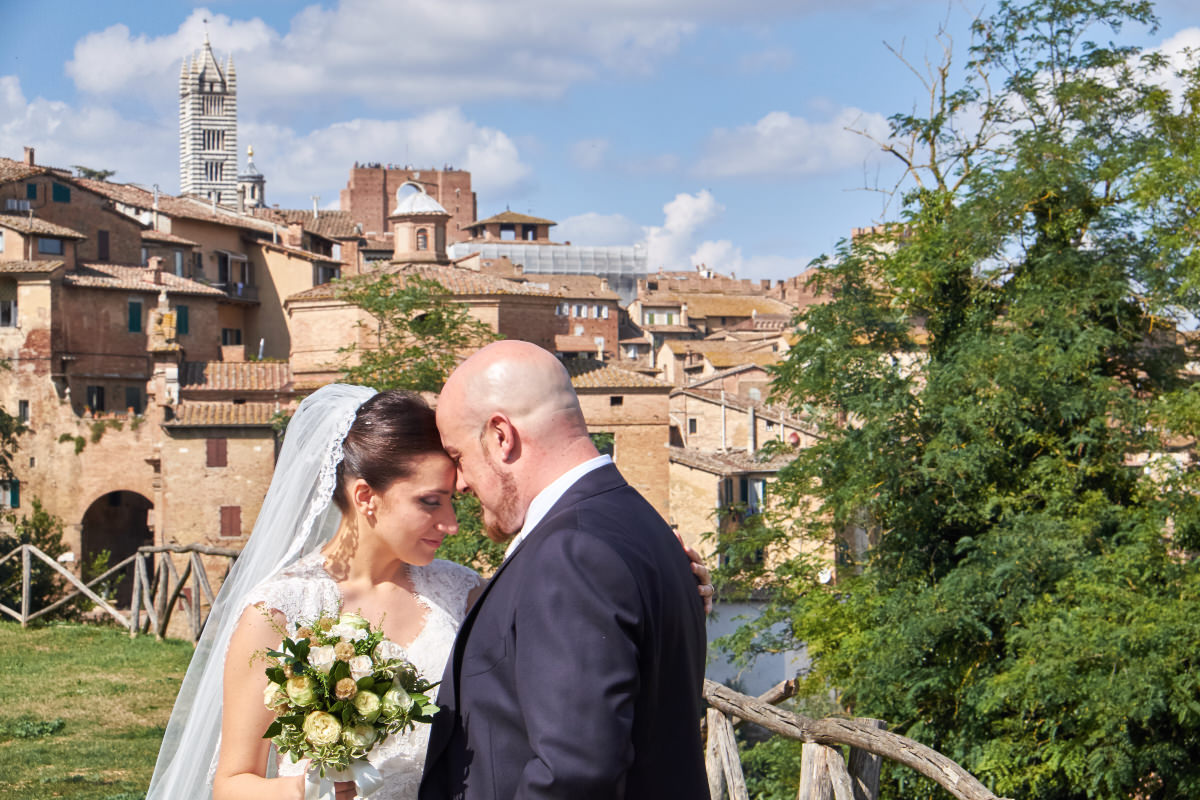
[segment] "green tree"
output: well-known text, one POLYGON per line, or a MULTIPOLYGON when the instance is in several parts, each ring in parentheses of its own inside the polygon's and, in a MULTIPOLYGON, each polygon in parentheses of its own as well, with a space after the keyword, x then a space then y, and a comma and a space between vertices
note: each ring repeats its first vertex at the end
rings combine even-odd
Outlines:
MULTIPOLYGON (((843 245, 815 280, 834 299, 799 315, 805 332, 775 375, 776 397, 822 421, 824 439, 801 453, 780 479, 779 490, 802 524, 763 535, 778 565, 764 575, 743 559, 721 577, 730 582, 767 581, 773 601, 761 623, 733 642, 743 654, 779 646, 779 621, 787 643, 806 642, 815 661, 812 689, 834 686, 848 712, 877 717, 959 761, 1003 794, 1028 798, 1168 798, 1200 796, 1200 582, 1200 478, 1191 457, 1200 427, 1200 398, 1182 368, 1194 353, 1172 323, 1197 306, 1196 224, 1200 186, 1200 75, 1193 65, 1170 77, 1160 56, 1110 42, 1126 24, 1154 25, 1151 4, 1132 0, 1037 0, 1000 3, 994 16, 977 21, 966 69, 959 79, 949 58, 929 75, 929 113, 896 115, 887 149, 905 163, 907 184, 899 223, 843 245), (877 534, 877 544, 865 555, 842 549, 841 581, 830 589, 813 580, 811 566, 784 558, 795 535, 820 536, 840 544, 855 527, 877 534), (1173 95, 1163 87, 1168 76, 1184 88, 1173 95)), ((895 771, 892 792, 905 797, 936 796, 936 791, 895 771)))
POLYGON ((106 181, 117 173, 115 170, 100 169, 95 169, 80 165, 73 165, 78 177, 100 181, 106 181))
MULTIPOLYGON (((28 430, 21 421, 0 407, 0 480, 7 480, 13 478, 12 461, 19 446, 19 437, 28 430)), ((11 371, 11 362, 0 358, 0 372, 11 371)))
POLYGON ((380 390, 396 388, 437 393, 462 355, 497 338, 487 324, 470 316, 466 306, 453 300, 452 294, 436 281, 415 275, 383 274, 354 277, 341 283, 338 290, 339 297, 369 313, 373 323, 359 323, 372 327, 370 346, 352 344, 338 351, 348 356, 342 377, 346 382, 371 386, 380 390))

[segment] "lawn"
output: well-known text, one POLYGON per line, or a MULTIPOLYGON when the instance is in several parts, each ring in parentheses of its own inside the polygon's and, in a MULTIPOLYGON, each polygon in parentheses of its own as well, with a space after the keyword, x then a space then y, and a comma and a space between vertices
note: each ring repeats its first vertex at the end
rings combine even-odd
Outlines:
POLYGON ((141 800, 151 777, 158 748, 180 682, 193 651, 191 644, 181 641, 155 642, 152 636, 130 640, 127 633, 115 628, 74 624, 58 624, 24 630, 16 623, 0 622, 0 771, 0 800, 61 797, 85 800, 141 800))

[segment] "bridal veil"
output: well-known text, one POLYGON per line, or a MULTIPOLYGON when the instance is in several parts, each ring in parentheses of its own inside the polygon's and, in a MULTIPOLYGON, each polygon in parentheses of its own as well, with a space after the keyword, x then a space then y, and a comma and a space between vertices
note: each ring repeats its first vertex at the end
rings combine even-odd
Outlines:
POLYGON ((221 587, 187 671, 167 727, 146 800, 172 800, 211 797, 210 777, 220 740, 223 664, 227 646, 244 606, 244 598, 258 584, 298 558, 318 548, 334 535, 342 515, 331 501, 337 468, 342 458, 342 443, 354 420, 358 407, 376 393, 367 387, 333 384, 319 389, 303 401, 288 426, 272 480, 248 542, 221 587))

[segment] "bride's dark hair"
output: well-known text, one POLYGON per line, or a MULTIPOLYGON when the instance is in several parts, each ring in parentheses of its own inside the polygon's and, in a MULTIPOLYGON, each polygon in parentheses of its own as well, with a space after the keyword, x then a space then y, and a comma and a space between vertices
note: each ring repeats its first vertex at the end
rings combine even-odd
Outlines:
POLYGON ((443 451, 435 420, 435 412, 419 395, 400 390, 387 390, 374 395, 360 406, 353 423, 342 444, 343 458, 337 469, 337 480, 332 499, 343 513, 348 513, 352 506, 345 486, 354 479, 361 478, 375 491, 384 491, 393 481, 407 477, 412 473, 412 459, 416 456, 443 451))

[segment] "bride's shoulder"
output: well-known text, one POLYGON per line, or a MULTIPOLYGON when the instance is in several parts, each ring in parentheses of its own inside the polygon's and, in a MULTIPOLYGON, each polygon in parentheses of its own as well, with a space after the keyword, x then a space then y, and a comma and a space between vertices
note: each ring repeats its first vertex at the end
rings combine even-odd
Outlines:
POLYGON ((320 552, 314 552, 284 567, 258 584, 248 593, 243 602, 243 608, 258 605, 265 608, 282 612, 291 624, 299 619, 314 617, 322 610, 335 612, 340 604, 340 594, 336 584, 324 569, 324 558, 320 552))
POLYGON ((442 559, 435 559, 426 568, 431 575, 435 575, 447 581, 464 587, 468 590, 478 585, 483 578, 474 570, 458 563, 442 559))

